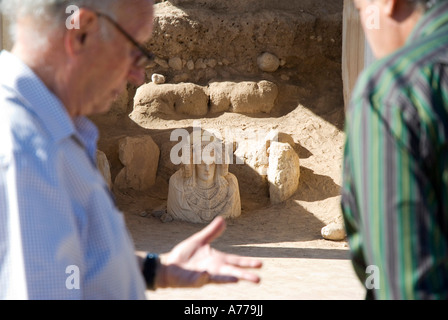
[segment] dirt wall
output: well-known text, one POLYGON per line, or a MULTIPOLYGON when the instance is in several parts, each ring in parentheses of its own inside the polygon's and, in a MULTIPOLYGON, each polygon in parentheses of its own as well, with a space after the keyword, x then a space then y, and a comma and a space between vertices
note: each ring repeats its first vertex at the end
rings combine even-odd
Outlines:
POLYGON ((262 78, 284 82, 307 83, 314 73, 329 72, 340 72, 342 36, 342 1, 292 1, 288 0, 272 1, 218 1, 202 0, 196 1, 176 0, 157 3, 153 37, 148 47, 157 57, 157 61, 147 73, 163 73, 169 82, 185 82, 206 83, 211 80, 225 80, 239 78, 262 78), (265 52, 273 53, 280 61, 280 67, 275 72, 267 73, 259 69, 256 59, 265 52), (180 59, 183 64, 176 65, 172 59, 180 59))

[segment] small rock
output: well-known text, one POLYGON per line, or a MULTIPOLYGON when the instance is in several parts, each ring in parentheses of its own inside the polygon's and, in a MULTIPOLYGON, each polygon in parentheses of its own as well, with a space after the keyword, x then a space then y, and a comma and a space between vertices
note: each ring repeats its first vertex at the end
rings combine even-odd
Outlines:
POLYGON ((160 219, 163 223, 170 222, 171 222, 175 219, 168 213, 166 212, 161 215, 160 219))
POLYGON ((196 61, 195 66, 195 68, 198 69, 205 69, 207 67, 202 58, 200 58, 196 61))
POLYGON ((279 68, 280 64, 280 60, 274 55, 266 52, 259 56, 257 60, 258 66, 262 71, 269 72, 274 72, 279 68))
POLYGON ((160 218, 167 212, 167 208, 166 204, 162 205, 161 205, 156 208, 152 210, 151 215, 155 217, 160 218))
POLYGON ((173 81, 176 83, 186 82, 189 79, 189 75, 187 73, 181 73, 183 74, 179 74, 175 76, 174 75, 173 81))
POLYGON ((142 217, 146 217, 148 214, 149 213, 145 210, 141 212, 138 214, 142 217))
POLYGON ((194 71, 195 65, 193 60, 189 60, 186 65, 188 70, 192 71, 193 69, 194 71))
POLYGON ((168 69, 169 67, 169 66, 166 60, 162 59, 158 57, 156 57, 154 61, 160 66, 165 69, 168 69))
POLYGON ((166 80, 164 76, 160 74, 153 74, 151 78, 152 82, 156 84, 164 84, 166 80))
POLYGON ((324 239, 329 240, 337 241, 344 240, 346 236, 344 225, 345 224, 339 223, 334 222, 329 224, 321 229, 321 234, 324 239))
POLYGON ((217 61, 214 59, 208 59, 204 61, 208 67, 213 68, 217 65, 217 61))
POLYGON ((173 69, 178 71, 182 70, 182 66, 183 67, 181 58, 177 57, 176 57, 169 59, 168 65, 173 69))

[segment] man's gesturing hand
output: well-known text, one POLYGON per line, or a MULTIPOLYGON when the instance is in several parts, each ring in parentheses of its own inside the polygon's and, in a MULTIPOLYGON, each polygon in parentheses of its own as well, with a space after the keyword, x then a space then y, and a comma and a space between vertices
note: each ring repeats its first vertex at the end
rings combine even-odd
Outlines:
POLYGON ((161 264, 157 273, 156 284, 157 288, 176 287, 200 287, 206 284, 213 283, 229 283, 244 280, 256 283, 260 282, 260 277, 246 270, 252 268, 261 268, 262 262, 252 258, 229 254, 227 254, 211 248, 210 243, 221 235, 224 231, 226 227, 225 220, 221 217, 216 217, 208 226, 180 243, 169 252, 160 256, 161 260, 161 264))

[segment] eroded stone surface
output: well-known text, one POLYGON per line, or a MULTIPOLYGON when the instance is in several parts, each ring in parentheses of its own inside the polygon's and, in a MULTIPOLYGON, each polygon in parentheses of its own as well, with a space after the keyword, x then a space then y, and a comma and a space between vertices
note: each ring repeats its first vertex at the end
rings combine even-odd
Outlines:
POLYGON ((274 107, 278 94, 278 88, 276 84, 265 80, 257 82, 250 81, 238 82, 215 82, 211 83, 206 87, 190 83, 170 84, 165 84, 155 85, 159 82, 153 80, 153 83, 149 83, 142 86, 138 89, 134 101, 134 110, 131 116, 137 123, 144 121, 145 117, 183 116, 185 118, 193 116, 205 116, 210 113, 230 112, 256 114, 257 113, 270 113, 274 107))
POLYGON ((265 52, 257 58, 257 63, 260 70, 267 72, 273 72, 277 71, 280 66, 280 59, 276 56, 275 55, 268 52, 265 52))
POLYGON ((96 160, 98 169, 101 173, 105 181, 109 188, 110 190, 112 187, 112 182, 111 178, 110 165, 106 155, 103 151, 99 150, 97 150, 96 156, 96 160))
POLYGON ((114 184, 115 187, 121 190, 132 189, 139 191, 146 190, 153 186, 156 180, 160 151, 157 145, 150 136, 139 136, 135 137, 126 137, 119 140, 119 158, 124 167, 118 174, 115 179, 114 184))
POLYGON ((205 116, 208 112, 208 96, 205 91, 204 87, 192 83, 168 84, 157 85, 153 83, 149 83, 139 87, 134 98, 134 110, 131 116, 137 123, 142 118, 153 116, 163 115, 205 116))
POLYGON ((227 111, 239 113, 248 113, 252 114, 257 113, 270 113, 274 107, 278 94, 278 89, 277 85, 269 81, 264 80, 259 82, 246 81, 240 82, 215 82, 209 84, 210 108, 210 112, 213 113, 227 111))
MULTIPOLYGON (((225 218, 235 218, 241 215, 241 204, 238 181, 236 177, 228 171, 229 164, 225 161, 216 161, 218 158, 216 152, 210 150, 210 154, 213 159, 204 159, 196 164, 192 161, 184 164, 177 172, 172 175, 169 181, 169 188, 167 204, 167 213, 161 216, 162 221, 178 220, 196 223, 210 223, 216 216, 221 216, 225 218)), ((199 141, 195 143, 192 139, 191 153, 199 151, 202 155, 205 147, 212 146, 209 142, 199 141)))
POLYGON ((299 186, 300 170, 300 166, 299 157, 289 143, 271 141, 268 151, 269 157, 269 167, 267 175, 269 184, 269 188, 270 200, 272 204, 283 202, 292 196, 297 190, 299 186))
POLYGON ((238 143, 238 147, 235 152, 235 156, 245 163, 241 166, 236 166, 231 169, 243 179, 239 179, 244 186, 245 192, 263 195, 269 195, 271 203, 279 203, 284 201, 291 197, 297 190, 299 186, 300 172, 300 164, 299 157, 294 148, 294 141, 290 135, 273 130, 262 140, 246 140, 238 143))

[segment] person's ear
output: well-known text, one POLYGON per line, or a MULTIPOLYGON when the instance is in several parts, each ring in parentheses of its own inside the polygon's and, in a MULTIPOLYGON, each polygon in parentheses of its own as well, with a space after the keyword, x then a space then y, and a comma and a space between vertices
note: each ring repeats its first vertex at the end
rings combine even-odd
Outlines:
POLYGON ((382 0, 383 8, 383 10, 386 16, 391 17, 393 17, 396 13, 397 8, 398 6, 398 2, 402 0, 382 0))
POLYGON ((99 27, 98 16, 92 11, 87 9, 81 8, 75 12, 67 19, 66 24, 67 29, 65 34, 64 41, 65 48, 67 53, 71 56, 77 55, 82 52, 85 48, 92 35, 96 32, 98 32, 99 27))

